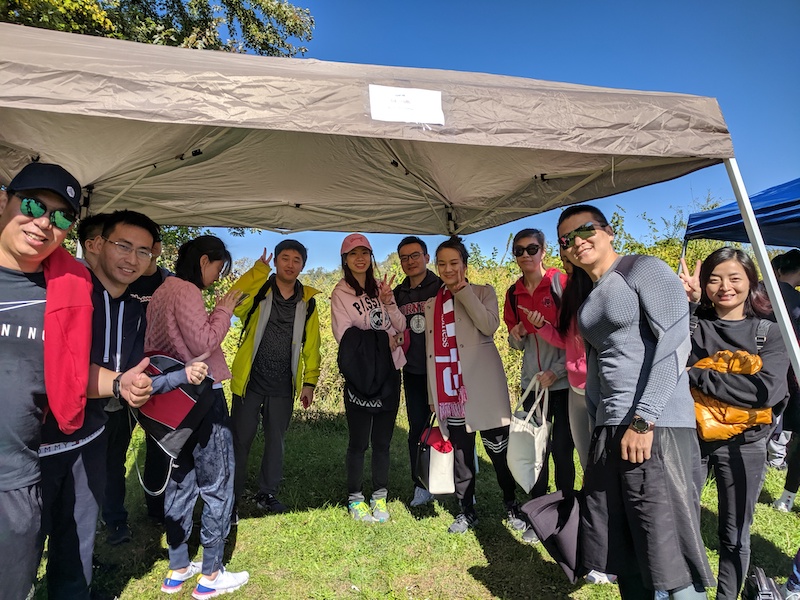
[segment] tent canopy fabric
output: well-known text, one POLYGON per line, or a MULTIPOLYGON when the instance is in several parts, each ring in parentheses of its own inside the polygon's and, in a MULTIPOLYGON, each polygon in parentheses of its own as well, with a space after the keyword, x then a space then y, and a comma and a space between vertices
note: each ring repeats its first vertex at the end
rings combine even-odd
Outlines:
POLYGON ((157 46, 0 24, 0 180, 7 180, 33 157, 63 165, 91 190, 91 212, 124 208, 140 210, 162 224, 256 227, 278 231, 327 230, 431 234, 470 233, 561 206, 594 199, 669 180, 733 157, 732 142, 715 99, 681 94, 619 90, 485 74, 288 59, 157 46))
MULTIPOLYGON (((799 178, 763 191, 751 197, 750 200, 765 243, 770 245, 796 247, 800 242, 800 178, 799 178)), ((734 202, 708 211, 689 214, 685 240, 702 238, 745 243, 750 242, 738 203, 734 202)))

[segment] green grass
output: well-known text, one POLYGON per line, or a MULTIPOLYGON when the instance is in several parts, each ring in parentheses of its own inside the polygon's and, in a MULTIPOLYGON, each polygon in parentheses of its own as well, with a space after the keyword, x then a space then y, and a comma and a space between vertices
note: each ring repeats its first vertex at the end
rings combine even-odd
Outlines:
MULTIPOLYGON (((225 557, 231 570, 249 570, 250 583, 230 598, 311 599, 450 599, 454 598, 549 599, 563 598, 588 599, 619 598, 616 586, 572 585, 540 546, 523 545, 519 535, 504 527, 501 497, 491 464, 481 450, 477 495, 480 521, 474 530, 460 537, 445 533, 457 510, 453 498, 414 510, 406 505, 412 493, 407 454, 405 414, 399 414, 392 444, 390 501, 391 523, 368 525, 353 522, 346 513, 344 457, 348 438, 343 414, 316 410, 296 413, 286 440, 285 481, 279 498, 293 509, 288 514, 263 516, 248 502, 240 509, 240 526, 232 531, 225 557)), ((144 501, 134 468, 128 478, 128 502, 134 541, 112 549, 104 543, 105 531, 98 531, 94 586, 101 598, 142 599, 166 598, 159 588, 169 565, 163 533, 144 516, 144 501)), ((757 509, 752 538, 753 562, 763 567, 771 577, 785 578, 800 542, 797 514, 779 514, 768 505, 782 490, 783 474, 770 470, 757 509)), ((703 535, 712 565, 716 570, 716 489, 709 483, 703 493, 703 535)), ((253 485, 263 439, 259 433, 249 465, 253 485)), ((131 447, 134 452, 144 443, 138 429, 131 447)), ((190 584, 173 598, 191 598, 190 584)), ((198 545, 196 530, 190 543, 193 551, 198 545)), ((365 488, 370 491, 368 460, 365 488)), ((46 593, 40 590, 36 598, 46 598, 46 593)))

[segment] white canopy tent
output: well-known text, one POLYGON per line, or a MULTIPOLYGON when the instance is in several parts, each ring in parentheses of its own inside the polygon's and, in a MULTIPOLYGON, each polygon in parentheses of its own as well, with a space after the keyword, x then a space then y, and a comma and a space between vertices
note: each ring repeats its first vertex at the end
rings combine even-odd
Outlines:
POLYGON ((730 136, 715 99, 679 94, 617 90, 476 73, 332 63, 163 47, 0 24, 0 180, 7 180, 31 159, 60 163, 86 186, 89 212, 131 207, 164 224, 255 227, 276 231, 325 230, 434 234, 471 233, 553 208, 604 197, 681 176, 724 161, 771 295, 777 305, 783 334, 794 350, 797 373, 799 350, 783 306, 734 156, 730 136))

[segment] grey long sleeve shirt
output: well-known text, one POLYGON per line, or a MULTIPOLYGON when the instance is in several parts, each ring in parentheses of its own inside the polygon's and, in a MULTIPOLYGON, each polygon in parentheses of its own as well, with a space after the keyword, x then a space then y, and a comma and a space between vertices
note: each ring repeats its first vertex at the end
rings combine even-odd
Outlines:
POLYGON ((579 327, 586 344, 587 356, 586 400, 590 415, 596 426, 628 424, 636 413, 661 427, 680 427, 695 428, 694 408, 686 368, 687 359, 690 351, 688 302, 682 284, 676 274, 662 261, 654 257, 638 256, 625 279, 616 269, 620 259, 596 282, 593 290, 579 311, 579 327))

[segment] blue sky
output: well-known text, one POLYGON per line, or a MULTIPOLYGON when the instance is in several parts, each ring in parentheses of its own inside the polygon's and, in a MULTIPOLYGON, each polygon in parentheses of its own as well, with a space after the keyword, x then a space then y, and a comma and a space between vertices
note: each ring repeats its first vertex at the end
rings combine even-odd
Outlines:
MULTIPOLYGON (((716 97, 732 136, 736 155, 749 195, 800 176, 800 50, 796 44, 800 24, 799 0, 772 0, 761 3, 743 0, 674 0, 670 2, 559 0, 496 1, 492 2, 440 0, 392 2, 357 0, 300 0, 294 4, 309 8, 317 23, 306 57, 330 61, 473 71, 617 88, 688 93, 716 97)), ((725 169, 719 165, 679 179, 595 202, 609 215, 620 206, 625 209, 627 231, 642 236, 646 228, 637 216, 643 213, 657 220, 675 215, 672 207, 690 209, 693 201, 710 195, 723 201, 734 200, 725 169)), ((553 240, 558 209, 466 237, 488 254, 493 246, 503 251, 509 235, 523 227, 539 227, 553 240)), ((337 267, 339 246, 345 234, 310 232, 294 235, 309 248, 308 267, 337 267)), ((269 232, 238 239, 225 237, 236 258, 259 256, 263 247, 273 248, 282 237, 269 232)), ((379 261, 391 253, 402 236, 373 234, 369 236, 379 261)), ((434 247, 440 238, 426 238, 434 247)))

